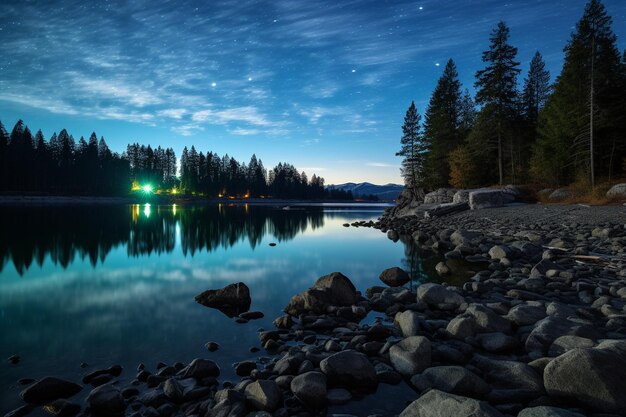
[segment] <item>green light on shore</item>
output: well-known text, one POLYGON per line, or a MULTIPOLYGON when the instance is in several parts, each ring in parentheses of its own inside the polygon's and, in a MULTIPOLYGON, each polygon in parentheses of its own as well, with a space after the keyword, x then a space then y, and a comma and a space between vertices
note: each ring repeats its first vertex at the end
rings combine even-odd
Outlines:
POLYGON ((151 193, 153 189, 153 187, 152 186, 148 184, 149 185, 144 185, 142 188, 142 190, 146 193, 151 193))

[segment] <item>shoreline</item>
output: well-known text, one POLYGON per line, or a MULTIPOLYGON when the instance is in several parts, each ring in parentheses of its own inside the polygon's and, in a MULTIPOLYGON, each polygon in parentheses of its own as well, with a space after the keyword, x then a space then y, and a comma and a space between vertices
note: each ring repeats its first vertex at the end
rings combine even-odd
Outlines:
MULTIPOLYGON (((99 370, 83 381, 82 391, 91 391, 83 405, 64 399, 63 407, 85 407, 93 414, 159 416, 183 414, 212 417, 217 415, 312 416, 335 410, 350 414, 350 404, 382 387, 409 386, 415 391, 414 403, 397 408, 402 417, 439 415, 444 406, 448 415, 501 417, 623 415, 626 395, 626 300, 626 209, 618 206, 595 207, 530 205, 477 210, 430 220, 415 216, 398 219, 383 218, 372 225, 392 239, 412 239, 424 250, 436 251, 444 257, 439 272, 445 276, 445 264, 461 258, 481 266, 470 280, 460 287, 425 283, 412 290, 405 287, 409 277, 404 271, 393 267, 381 273, 381 285, 357 290, 347 277, 334 273, 317 280, 310 289, 294 296, 285 308, 287 314, 274 320, 275 328, 258 331, 262 349, 258 357, 233 364, 240 380, 230 384, 219 380, 219 368, 230 365, 197 357, 192 363, 165 365, 151 371, 140 366, 134 379, 130 369, 121 378, 117 368, 99 370), (369 313, 378 315, 371 325, 361 322, 369 313)), ((254 315, 242 313, 239 320, 253 319, 254 315)), ((32 411, 29 405, 14 417, 32 411)))
POLYGON ((336 207, 379 207, 384 208, 393 206, 393 203, 384 201, 376 202, 364 201, 310 200, 268 199, 253 198, 247 199, 205 198, 165 197, 156 195, 142 198, 130 197, 80 196, 0 196, 0 206, 13 206, 22 205, 29 206, 62 205, 94 205, 98 204, 107 205, 149 204, 166 205, 171 204, 184 205, 221 204, 268 206, 313 206, 336 207))

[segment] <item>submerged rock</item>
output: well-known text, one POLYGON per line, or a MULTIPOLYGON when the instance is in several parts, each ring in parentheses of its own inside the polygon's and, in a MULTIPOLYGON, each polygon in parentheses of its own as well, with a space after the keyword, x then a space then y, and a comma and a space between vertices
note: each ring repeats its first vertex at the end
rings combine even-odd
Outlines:
POLYGON ((379 277, 382 282, 391 287, 398 287, 403 285, 409 282, 410 278, 408 274, 402 269, 398 267, 393 267, 384 270, 379 277))
POLYGON ((330 306, 350 306, 356 303, 357 296, 355 287, 349 279, 339 272, 335 272, 319 278, 313 286, 307 290, 293 297, 285 308, 285 312, 293 316, 297 316, 301 314, 311 312, 317 314, 325 314, 330 306))
POLYGON ((221 289, 205 291, 195 297, 196 302, 208 307, 218 309, 229 317, 234 317, 249 310, 251 303, 249 288, 242 282, 228 285, 221 289))
POLYGON ((49 403, 55 400, 69 398, 76 394, 82 390, 82 386, 72 382, 54 377, 45 377, 31 385, 22 391, 20 395, 25 402, 39 405, 49 403))
POLYGON ((87 397, 87 402, 92 410, 93 413, 97 415, 118 415, 123 414, 126 409, 126 403, 119 389, 110 384, 106 384, 93 389, 87 397))

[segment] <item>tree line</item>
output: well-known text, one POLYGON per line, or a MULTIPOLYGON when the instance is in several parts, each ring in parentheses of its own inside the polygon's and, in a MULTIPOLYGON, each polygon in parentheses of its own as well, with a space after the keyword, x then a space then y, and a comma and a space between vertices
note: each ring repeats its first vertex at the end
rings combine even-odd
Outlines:
POLYGON ((253 197, 268 196, 277 198, 353 200, 352 192, 325 189, 323 178, 315 174, 309 179, 304 171, 300 172, 291 164, 281 162, 268 172, 260 159, 253 155, 248 163, 241 163, 226 154, 222 157, 213 152, 198 152, 194 145, 190 149, 184 147, 180 161, 180 179, 177 175, 177 159, 174 149, 131 143, 122 154, 111 152, 104 138, 92 133, 87 141, 82 137, 76 142, 73 136, 63 129, 46 140, 40 129, 35 135, 20 119, 9 134, 0 121, 0 193, 16 194, 20 193, 86 195, 127 195, 133 185, 139 190, 142 184, 168 192, 201 195, 208 197, 253 197))
POLYGON ((433 92, 425 112, 423 125, 414 103, 407 110, 402 129, 401 148, 397 155, 402 156, 402 174, 406 185, 417 195, 423 190, 431 190, 451 185, 460 189, 499 183, 533 183, 557 186, 579 181, 595 186, 597 177, 609 181, 626 174, 626 52, 620 53, 617 47, 617 39, 611 28, 612 20, 600 0, 590 0, 564 49, 565 55, 562 71, 553 84, 540 51, 535 53, 520 90, 518 80, 521 69, 517 57, 518 49, 509 43, 510 30, 503 21, 491 32, 489 49, 481 55, 486 67, 476 72, 474 85, 476 92, 473 98, 467 89, 463 90, 454 61, 449 60, 433 92))

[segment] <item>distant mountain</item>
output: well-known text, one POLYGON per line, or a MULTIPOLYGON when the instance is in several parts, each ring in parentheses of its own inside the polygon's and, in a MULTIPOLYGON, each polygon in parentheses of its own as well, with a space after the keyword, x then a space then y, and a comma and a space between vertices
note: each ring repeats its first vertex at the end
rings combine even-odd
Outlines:
POLYGON ((403 189, 403 185, 394 184, 378 185, 367 182, 355 183, 350 182, 350 183, 331 185, 327 186, 328 189, 336 189, 344 191, 351 191, 354 197, 373 195, 377 196, 379 200, 390 201, 395 200, 399 195, 403 189))

